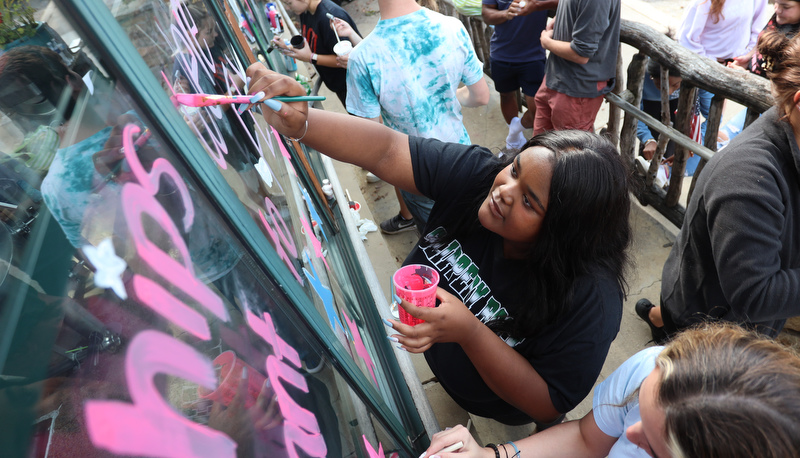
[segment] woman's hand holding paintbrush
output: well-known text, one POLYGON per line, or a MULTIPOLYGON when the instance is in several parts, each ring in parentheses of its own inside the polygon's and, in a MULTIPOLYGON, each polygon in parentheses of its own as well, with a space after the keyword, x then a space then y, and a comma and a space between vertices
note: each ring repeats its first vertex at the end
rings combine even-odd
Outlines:
MULTIPOLYGON (((495 454, 491 449, 480 446, 465 427, 457 424, 455 427, 448 428, 433 435, 428 450, 419 457, 422 458, 430 458, 438 456, 444 458, 454 456, 476 458, 494 458, 495 454)), ((501 456, 505 457, 501 451, 501 456)))
POLYGON ((297 98, 305 95, 305 89, 293 78, 270 71, 262 63, 254 63, 247 68, 247 75, 249 79, 249 91, 255 100, 269 99, 275 101, 276 105, 272 103, 266 104, 269 110, 262 110, 265 120, 281 134, 299 138, 307 132, 308 128, 307 120, 309 109, 308 103, 298 103, 294 101, 282 102, 275 100, 278 96, 297 98))
POLYGON ((205 94, 190 94, 180 93, 174 94, 171 98, 176 106, 179 105, 191 107, 202 107, 232 104, 238 104, 247 105, 238 110, 239 114, 243 113, 247 109, 252 105, 258 103, 262 103, 266 105, 274 111, 280 110, 281 106, 280 102, 304 102, 323 101, 327 98, 323 96, 281 96, 265 99, 263 91, 253 95, 227 95, 205 94))

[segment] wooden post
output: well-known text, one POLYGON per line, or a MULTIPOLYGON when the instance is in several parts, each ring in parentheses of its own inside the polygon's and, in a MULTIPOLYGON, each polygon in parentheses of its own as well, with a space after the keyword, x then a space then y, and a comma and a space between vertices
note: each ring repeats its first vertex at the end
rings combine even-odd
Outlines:
POLYGON ((476 30, 475 35, 475 39, 476 47, 480 47, 483 57, 482 62, 484 62, 484 66, 489 65, 490 59, 490 41, 486 37, 486 33, 485 29, 487 28, 483 21, 476 18, 472 21, 475 25, 476 30))
MULTIPOLYGON (((683 175, 685 171, 686 161, 689 152, 686 148, 676 145, 672 167, 672 174, 670 178, 670 183, 665 200, 666 207, 672 207, 678 204, 681 193, 683 175)), ((685 82, 685 79, 681 86, 681 91, 679 99, 676 121, 676 129, 685 135, 690 137, 691 121, 694 105, 697 95, 697 88, 685 82)))
POLYGON ((482 21, 476 20, 472 18, 467 18, 470 25, 470 35, 472 39, 473 44, 479 59, 483 62, 489 60, 489 50, 485 47, 481 41, 483 35, 482 30, 482 21))
POLYGON ((754 108, 747 108, 746 116, 745 121, 743 128, 747 127, 748 126, 753 122, 763 113, 754 108))
POLYGON ((706 121, 706 132, 703 145, 716 152, 717 141, 721 119, 725 98, 719 95, 715 94, 712 99, 709 111, 709 115, 706 121))
MULTIPOLYGON (((659 76, 661 82, 660 91, 661 123, 667 126, 672 126, 671 115, 670 102, 669 98, 670 94, 669 89, 669 69, 660 65, 659 76)), ((646 181, 647 186, 652 186, 656 176, 659 167, 664 156, 669 139, 664 135, 659 135, 656 150, 651 158, 646 181)))
MULTIPOLYGON (((645 65, 647 61, 647 56, 641 53, 638 53, 633 56, 627 72, 628 76, 628 81, 627 90, 634 96, 630 103, 635 106, 640 106, 642 94, 643 80, 645 72, 645 65)), ((620 135, 620 144, 619 149, 623 157, 629 164, 633 164, 636 154, 635 141, 638 122, 637 118, 629 113, 625 113, 620 135)))
MULTIPOLYGON (((485 47, 487 50, 490 49, 491 38, 492 38, 494 31, 494 27, 484 26, 482 39, 485 47)), ((484 73, 491 78, 491 67, 488 58, 484 63, 484 73)))
MULTIPOLYGON (((609 103, 609 119, 607 124, 606 135, 609 140, 613 143, 615 147, 619 147, 621 109, 615 105, 609 103)), ((621 45, 618 48, 618 56, 616 64, 616 79, 615 86, 611 91, 618 95, 621 94, 623 90, 624 82, 622 58, 621 45)))
MULTIPOLYGON (((725 98, 716 93, 712 99, 707 122, 707 129, 704 141, 704 146, 715 152, 717 151, 717 140, 725 98)), ((698 176, 706 164, 705 160, 701 159, 696 169, 692 178, 688 194, 689 200, 694 191, 698 176)))

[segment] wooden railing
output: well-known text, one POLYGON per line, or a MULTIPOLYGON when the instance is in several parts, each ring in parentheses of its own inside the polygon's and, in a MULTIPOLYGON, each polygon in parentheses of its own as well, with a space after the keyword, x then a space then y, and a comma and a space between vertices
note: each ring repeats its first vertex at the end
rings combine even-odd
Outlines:
POLYGON ((619 130, 610 127, 619 125, 620 110, 611 110, 608 126, 614 137, 619 139, 619 148, 622 155, 632 163, 637 154, 635 138, 637 120, 641 120, 661 133, 656 153, 651 163, 650 169, 642 179, 644 185, 637 195, 642 203, 650 204, 677 226, 681 227, 685 210, 679 203, 686 162, 690 151, 702 157, 692 179, 689 195, 702 168, 716 151, 717 139, 724 101, 728 99, 747 107, 746 126, 774 104, 768 80, 744 71, 726 68, 712 59, 700 57, 654 29, 644 24, 623 20, 621 25, 620 40, 638 50, 629 63, 627 70, 627 88, 623 90, 624 78, 620 71, 615 91, 607 95, 606 99, 625 113, 619 130), (662 64, 662 81, 666 81, 667 73, 663 65, 667 64, 678 70, 683 79, 676 118, 675 125, 670 127, 666 84, 662 89, 662 120, 657 120, 639 110, 644 75, 648 56, 662 64), (711 103, 703 146, 689 139, 691 115, 698 87, 715 94, 711 103), (676 143, 676 147, 669 187, 666 192, 653 186, 656 169, 662 156, 668 139, 676 143))
MULTIPOLYGON (((644 175, 636 174, 641 184, 635 192, 641 203, 651 205, 678 227, 682 226, 685 209, 679 201, 684 183, 683 177, 690 151, 702 157, 692 179, 689 193, 703 167, 715 152, 724 102, 727 98, 748 108, 745 127, 773 104, 768 80, 747 72, 726 68, 713 60, 696 55, 652 27, 632 21, 621 20, 620 41, 638 50, 631 59, 624 74, 623 54, 620 50, 617 68, 617 82, 613 91, 605 96, 611 105, 605 133, 618 146, 621 153, 632 168, 637 154, 636 128, 638 119, 660 133, 657 149, 649 169, 644 175), (678 70, 683 79, 675 125, 670 125, 667 85, 662 88, 662 118, 657 120, 639 109, 646 65, 648 57, 662 63, 662 81, 667 81, 666 64, 678 70), (694 142, 689 135, 692 111, 698 87, 716 94, 712 100, 703 145, 694 142), (654 185, 656 172, 669 139, 676 145, 669 187, 666 191, 654 185)), ((489 45, 493 29, 484 23, 480 16, 466 16, 457 12, 450 0, 439 0, 440 13, 460 18, 472 39, 477 55, 484 63, 484 71, 489 77, 489 45)))

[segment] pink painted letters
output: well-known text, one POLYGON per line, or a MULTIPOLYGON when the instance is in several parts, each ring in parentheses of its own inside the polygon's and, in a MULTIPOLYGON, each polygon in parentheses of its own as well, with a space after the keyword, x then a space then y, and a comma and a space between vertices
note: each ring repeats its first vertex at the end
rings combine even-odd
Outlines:
POLYGON ((210 361, 187 345, 167 335, 155 331, 147 330, 136 335, 128 345, 125 368, 132 404, 118 401, 88 401, 85 406, 87 429, 92 442, 99 447, 117 454, 172 457, 180 458, 194 456, 223 457, 235 457, 236 444, 224 434, 193 422, 183 417, 168 404, 156 388, 154 377, 159 373, 181 377, 212 389, 216 383, 216 377, 210 361))
POLYGON ((246 314, 248 323, 256 333, 272 346, 274 354, 267 357, 265 365, 270 383, 275 391, 280 408, 285 420, 284 427, 284 438, 289 456, 298 457, 296 446, 312 457, 326 457, 327 449, 316 418, 313 413, 298 405, 288 394, 283 383, 283 381, 303 391, 308 392, 307 384, 302 374, 282 360, 286 359, 298 369, 301 365, 301 361, 297 352, 276 334, 271 316, 267 313, 263 313, 263 320, 248 310, 246 314))

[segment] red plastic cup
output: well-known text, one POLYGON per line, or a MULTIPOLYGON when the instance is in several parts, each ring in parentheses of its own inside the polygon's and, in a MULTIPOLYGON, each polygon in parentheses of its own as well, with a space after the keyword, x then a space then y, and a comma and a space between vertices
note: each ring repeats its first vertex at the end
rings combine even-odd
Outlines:
POLYGON ((243 369, 247 367, 247 395, 245 401, 245 408, 249 408, 254 405, 259 395, 266 380, 265 376, 251 366, 240 359, 236 355, 233 351, 225 351, 215 358, 213 363, 219 374, 220 381, 216 390, 212 391, 200 386, 198 388, 198 394, 201 398, 208 399, 221 403, 226 406, 230 404, 238 389, 242 376, 243 369))
MULTIPOLYGON (((393 282, 396 295, 401 298, 419 307, 435 307, 436 299, 436 293, 439 280, 439 273, 434 269, 424 265, 408 265, 402 267, 396 271, 393 277, 393 282)), ((398 306, 400 321, 405 324, 414 326, 425 321, 414 317, 405 311, 402 306, 398 306)))

